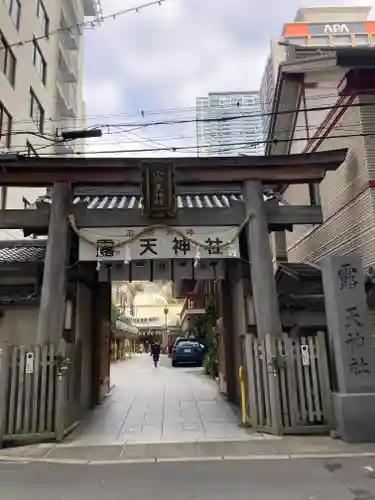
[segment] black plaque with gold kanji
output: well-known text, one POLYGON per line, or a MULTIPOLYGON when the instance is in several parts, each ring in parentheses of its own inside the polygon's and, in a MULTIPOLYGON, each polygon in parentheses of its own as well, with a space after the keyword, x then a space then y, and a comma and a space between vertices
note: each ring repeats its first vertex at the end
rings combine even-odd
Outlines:
POLYGON ((142 181, 143 211, 144 216, 153 218, 174 217, 177 212, 176 194, 174 172, 174 164, 170 161, 163 162, 159 160, 157 161, 145 161, 141 162, 142 181))

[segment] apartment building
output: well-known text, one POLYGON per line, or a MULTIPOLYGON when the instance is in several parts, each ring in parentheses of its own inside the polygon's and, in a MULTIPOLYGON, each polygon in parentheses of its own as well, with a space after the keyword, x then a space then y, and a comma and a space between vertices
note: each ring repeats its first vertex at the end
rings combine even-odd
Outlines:
POLYGON ((251 155, 262 155, 264 150, 263 123, 260 114, 259 91, 243 91, 241 92, 228 92, 210 93, 205 97, 196 98, 197 137, 198 156, 229 156, 242 154, 251 155))
MULTIPOLYGON (((358 47, 375 46, 375 39, 371 22, 367 21, 372 6, 330 6, 326 7, 316 7, 300 8, 297 12, 294 22, 286 23, 283 27, 281 36, 270 43, 270 52, 268 56, 264 73, 262 77, 260 89, 260 99, 263 113, 270 113, 272 109, 279 64, 287 59, 310 57, 313 52, 321 54, 337 47, 358 47), (297 51, 290 50, 294 47, 298 47, 297 51)), ((270 116, 264 116, 265 132, 267 132, 270 121, 270 116)))
MULTIPOLYGON (((82 126, 82 121, 76 121, 84 116, 84 105, 82 92, 83 66, 83 36, 84 28, 80 25, 87 18, 95 21, 100 13, 99 0, 0 0, 0 153, 19 151, 32 154, 43 146, 43 153, 55 153, 55 145, 40 136, 47 134, 55 134, 58 129, 82 126)), ((28 202, 32 202, 46 190, 40 188, 2 188, 1 193, 1 208, 20 208, 28 202)), ((0 231, 0 240, 12 237, 9 232, 0 231)))

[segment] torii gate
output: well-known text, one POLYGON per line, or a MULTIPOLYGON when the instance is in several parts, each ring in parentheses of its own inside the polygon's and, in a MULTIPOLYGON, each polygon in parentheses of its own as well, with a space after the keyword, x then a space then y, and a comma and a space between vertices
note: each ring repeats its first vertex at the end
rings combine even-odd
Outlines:
POLYGON ((276 337, 282 334, 269 238, 269 231, 291 229, 294 224, 318 224, 322 222, 321 206, 280 206, 276 200, 264 201, 264 186, 270 188, 278 184, 299 184, 322 181, 327 171, 337 169, 345 159, 347 150, 340 150, 307 154, 258 157, 160 158, 156 159, 116 158, 14 157, 1 160, 0 183, 5 186, 53 186, 51 206, 42 204, 39 210, 0 210, 0 227, 6 229, 23 229, 25 233, 45 233, 48 227, 48 238, 37 337, 39 342, 61 338, 63 330, 66 289, 66 266, 70 242, 70 228, 69 215, 73 215, 75 228, 136 226, 145 227, 162 223, 173 226, 211 226, 217 224, 243 226, 247 228, 247 241, 250 264, 250 274, 258 336, 263 339, 268 334, 276 337), (126 211, 117 209, 105 210, 87 210, 84 206, 72 205, 73 189, 84 185, 130 187, 143 194, 145 208, 126 211), (227 208, 211 208, 206 210, 190 208, 178 209, 175 201, 176 193, 181 186, 216 185, 219 191, 234 182, 241 184, 243 202, 227 208))

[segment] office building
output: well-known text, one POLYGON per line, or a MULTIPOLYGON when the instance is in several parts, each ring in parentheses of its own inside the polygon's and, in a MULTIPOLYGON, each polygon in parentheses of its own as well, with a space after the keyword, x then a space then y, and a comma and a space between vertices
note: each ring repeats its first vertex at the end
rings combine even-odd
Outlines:
MULTIPOLYGON (((263 113, 271 113, 279 64, 288 59, 309 57, 313 53, 325 53, 336 47, 358 47, 375 46, 374 22, 366 21, 372 6, 332 6, 330 7, 318 7, 300 8, 293 22, 284 24, 280 39, 272 40, 270 46, 270 51, 261 83, 260 92, 260 98, 263 113), (296 50, 291 50, 295 46, 296 50)), ((265 128, 267 132, 270 119, 268 115, 264 119, 265 128)))
POLYGON ((209 93, 207 97, 198 97, 196 101, 197 135, 198 156, 224 156, 247 155, 258 155, 263 154, 264 147, 263 126, 260 110, 259 91, 245 91, 243 92, 229 92, 209 93))
MULTIPOLYGON (((54 153, 55 147, 52 143, 43 139, 40 135, 56 133, 56 129, 71 127, 82 127, 82 121, 76 120, 84 115, 84 105, 82 93, 83 65, 83 37, 84 27, 78 26, 85 20, 98 20, 100 12, 99 0, 1 0, 0 6, 0 153, 19 151, 33 153, 44 145, 43 153, 54 153)), ((1 207, 12 208, 20 208, 28 202, 33 202, 39 195, 44 194, 45 189, 25 188, 3 188, 1 192, 1 207)), ((0 239, 10 238, 9 232, 0 231, 0 239)))

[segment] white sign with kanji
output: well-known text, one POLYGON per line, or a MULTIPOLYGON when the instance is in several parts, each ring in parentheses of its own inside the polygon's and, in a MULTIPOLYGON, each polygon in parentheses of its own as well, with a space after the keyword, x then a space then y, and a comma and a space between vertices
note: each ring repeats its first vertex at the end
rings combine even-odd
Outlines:
POLYGON ((197 226, 195 227, 174 227, 154 229, 129 244, 116 248, 115 244, 138 234, 144 229, 140 227, 124 228, 100 228, 80 229, 81 233, 85 238, 80 238, 79 249, 79 261, 95 261, 99 259, 104 262, 119 261, 157 259, 193 259, 197 257, 197 251, 200 259, 210 259, 233 258, 239 256, 239 245, 238 238, 229 247, 221 248, 222 244, 232 240, 237 234, 238 226, 197 226), (173 232, 173 228, 183 233, 188 237, 208 247, 198 246, 194 243, 173 232), (95 244, 87 243, 86 238, 95 244))

